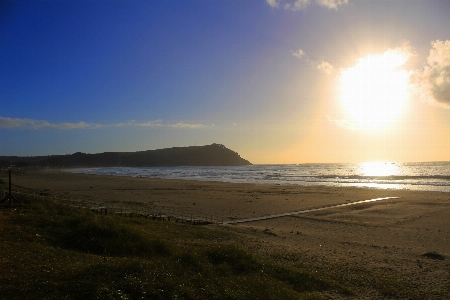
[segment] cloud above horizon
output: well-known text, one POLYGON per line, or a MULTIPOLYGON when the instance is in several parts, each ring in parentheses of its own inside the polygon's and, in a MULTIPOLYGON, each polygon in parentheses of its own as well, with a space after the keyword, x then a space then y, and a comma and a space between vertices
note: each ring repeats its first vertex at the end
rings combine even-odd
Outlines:
POLYGON ((291 55, 299 59, 303 59, 313 67, 323 72, 328 75, 329 75, 334 71, 334 67, 328 62, 323 60, 319 61, 321 62, 310 59, 309 57, 304 50, 300 49, 296 50, 291 50, 291 55))
POLYGON ((360 127, 355 121, 351 121, 346 119, 335 119, 330 116, 331 115, 326 114, 325 117, 330 124, 333 124, 339 127, 341 127, 350 130, 356 130, 361 129, 361 125, 360 127))
MULTIPOLYGON (((287 10, 295 11, 300 10, 306 8, 310 3, 311 5, 311 0, 265 0, 271 7, 276 8, 282 7, 287 10)), ((315 0, 314 2, 321 6, 326 8, 331 9, 337 10, 339 6, 348 4, 350 0, 315 0)))
POLYGON ((0 116, 0 129, 9 129, 32 130, 36 130, 53 129, 57 130, 78 129, 89 129, 117 127, 161 127, 180 128, 197 129, 201 128, 214 127, 214 125, 192 124, 181 122, 165 124, 160 120, 156 120, 144 122, 129 121, 124 123, 104 124, 88 123, 81 121, 77 123, 53 123, 43 120, 36 120, 25 118, 9 118, 0 116))
POLYGON ((334 70, 334 68, 329 62, 323 61, 315 67, 326 74, 331 74, 334 70))
POLYGON ((305 54, 304 50, 300 49, 293 51, 292 49, 291 53, 294 57, 301 58, 304 56, 305 56, 305 54))
POLYGON ((439 106, 443 108, 450 109, 450 40, 443 41, 437 40, 430 43, 432 47, 427 60, 427 64, 423 69, 414 71, 412 77, 413 91, 419 99, 430 104, 439 106))

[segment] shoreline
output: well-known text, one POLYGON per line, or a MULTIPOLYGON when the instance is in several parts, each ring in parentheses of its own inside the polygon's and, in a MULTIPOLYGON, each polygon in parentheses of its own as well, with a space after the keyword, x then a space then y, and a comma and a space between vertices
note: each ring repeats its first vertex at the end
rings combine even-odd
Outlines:
MULTIPOLYGON (((66 169, 70 172, 103 175, 142 177, 160 179, 207 181, 234 183, 247 183, 281 185, 310 186, 345 187, 354 187, 422 191, 450 192, 450 175, 437 175, 417 174, 413 166, 405 166, 405 170, 401 168, 390 175, 383 175, 376 169, 356 170, 354 164, 344 164, 344 168, 331 171, 327 168, 308 168, 299 169, 293 165, 279 165, 283 169, 272 168, 276 166, 253 165, 247 170, 248 166, 231 168, 227 167, 193 167, 162 167, 154 169, 142 167, 94 168, 78 168, 66 169), (359 171, 365 173, 356 175, 359 171)), ((440 174, 448 174, 446 170, 439 170, 440 174)), ((336 167, 341 164, 330 164, 336 167)), ((442 164, 436 168, 443 168, 442 164)))
POLYGON ((281 251, 301 256, 311 263, 312 268, 321 267, 325 273, 328 265, 353 275, 355 269, 362 268, 368 269, 384 278, 409 281, 411 287, 418 286, 420 290, 441 295, 450 294, 450 228, 447 223, 450 212, 450 193, 425 191, 387 190, 364 188, 252 184, 141 178, 78 174, 58 170, 28 171, 13 177, 13 185, 47 191, 53 195, 93 200, 107 200, 113 203, 130 203, 138 205, 156 205, 163 210, 213 216, 228 220, 252 218, 331 206, 337 207, 300 214, 237 224, 213 225, 245 235, 249 247, 268 254, 281 251), (384 197, 399 197, 347 206, 337 206, 357 201, 384 197), (442 259, 430 259, 429 253, 438 254, 442 259))
POLYGON ((437 198, 441 195, 450 199, 450 193, 430 191, 418 191, 356 187, 307 186, 251 183, 233 183, 214 181, 202 181, 175 179, 163 179, 109 175, 98 175, 75 173, 68 172, 64 169, 44 169, 46 170, 31 171, 21 174, 13 175, 13 185, 39 190, 46 190, 59 198, 64 197, 96 202, 107 202, 119 204, 153 205, 168 211, 186 210, 189 214, 212 215, 227 219, 243 219, 269 215, 280 214, 323 207, 376 198, 391 197, 399 197, 390 201, 401 201, 401 199, 421 198, 437 198))

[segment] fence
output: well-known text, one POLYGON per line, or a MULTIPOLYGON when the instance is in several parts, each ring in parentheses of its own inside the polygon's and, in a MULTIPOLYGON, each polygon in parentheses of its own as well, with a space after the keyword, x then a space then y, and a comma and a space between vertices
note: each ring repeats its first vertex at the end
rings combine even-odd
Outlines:
MULTIPOLYGON (((117 203, 106 200, 87 200, 71 197, 66 197, 59 195, 51 195, 45 191, 39 191, 23 188, 17 188, 12 190, 12 196, 25 196, 32 199, 45 198, 59 201, 64 204, 72 206, 84 208, 96 213, 107 215, 111 215, 149 219, 164 221, 172 221, 192 224, 196 225, 223 224, 225 219, 214 216, 198 213, 193 213, 187 210, 183 211, 182 209, 172 210, 165 207, 152 204, 145 205, 145 204, 136 205, 121 203, 117 203)), ((1 199, 5 198, 9 193, 2 184, 1 189, 1 199)))

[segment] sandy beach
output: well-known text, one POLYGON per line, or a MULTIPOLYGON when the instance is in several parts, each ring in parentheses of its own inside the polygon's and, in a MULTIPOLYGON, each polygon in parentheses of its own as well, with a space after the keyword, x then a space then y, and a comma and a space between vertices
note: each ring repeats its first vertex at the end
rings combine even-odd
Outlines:
MULTIPOLYGON (((265 220, 230 225, 218 225, 245 235, 256 251, 282 250, 302 255, 313 265, 340 271, 340 276, 352 281, 357 274, 349 271, 359 267, 369 269, 381 276, 397 278, 410 282, 412 288, 428 292, 423 298, 445 299, 444 295, 450 295, 450 227, 448 221, 450 214, 450 193, 356 188, 311 187, 272 185, 240 184, 194 181, 170 180, 74 174, 61 170, 43 170, 14 175, 13 185, 39 190, 45 190, 54 195, 96 201, 107 201, 114 203, 149 205, 157 206, 164 211, 214 216, 225 220, 242 219, 290 212, 383 197, 394 197, 398 198, 334 208, 265 220)), ((368 299, 378 296, 368 294, 368 299)))

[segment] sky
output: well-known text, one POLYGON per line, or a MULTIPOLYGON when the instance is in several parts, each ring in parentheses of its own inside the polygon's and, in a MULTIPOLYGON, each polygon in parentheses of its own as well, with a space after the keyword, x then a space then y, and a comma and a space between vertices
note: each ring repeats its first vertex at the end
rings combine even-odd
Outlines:
POLYGON ((30 156, 62 154, 137 151, 219 143, 237 152, 254 164, 327 163, 378 161, 450 161, 450 0, 151 0, 127 1, 74 0, 60 1, 5 1, 0 3, 0 155, 30 156))

